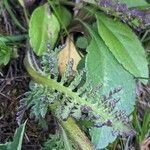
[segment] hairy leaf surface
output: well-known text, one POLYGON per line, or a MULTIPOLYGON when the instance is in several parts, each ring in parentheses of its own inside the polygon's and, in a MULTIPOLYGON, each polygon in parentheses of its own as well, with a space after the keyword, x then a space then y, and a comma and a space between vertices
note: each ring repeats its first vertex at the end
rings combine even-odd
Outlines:
MULTIPOLYGON (((128 26, 118 21, 116 21, 102 14, 98 14, 96 15, 97 21, 98 31, 100 35, 109 49, 115 57, 119 62, 119 63, 123 65, 123 67, 136 77, 148 78, 148 63, 146 59, 146 55, 145 54, 144 49, 141 44, 137 37, 128 26)), ((141 80, 145 83, 148 81, 146 80, 141 80)))

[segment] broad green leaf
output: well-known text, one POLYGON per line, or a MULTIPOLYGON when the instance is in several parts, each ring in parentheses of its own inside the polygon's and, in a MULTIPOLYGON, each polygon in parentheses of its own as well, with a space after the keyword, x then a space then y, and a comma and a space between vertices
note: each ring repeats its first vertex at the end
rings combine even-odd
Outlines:
POLYGON ((19 126, 19 128, 17 128, 13 139, 13 142, 8 142, 4 144, 0 144, 0 150, 21 150, 22 144, 24 133, 26 122, 25 123, 19 126))
POLYGON ((60 25, 55 15, 50 12, 47 4, 44 5, 39 7, 33 12, 33 13, 30 20, 29 27, 29 32, 30 42, 34 52, 39 56, 43 55, 47 50, 47 45, 49 41, 52 49, 53 48, 58 37, 58 34, 60 30, 60 25))
POLYGON ((82 49, 83 49, 87 48, 88 44, 88 42, 87 38, 83 37, 85 36, 81 36, 77 39, 76 44, 76 46, 82 49))
POLYGON ((7 65, 7 64, 10 60, 12 52, 12 49, 9 47, 4 44, 6 43, 0 42, 0 65, 7 65))
MULTIPOLYGON (((120 100, 117 104, 116 109, 123 110, 125 110, 128 115, 133 111, 135 103, 135 82, 133 76, 122 67, 115 58, 109 50, 103 41, 98 34, 94 31, 87 27, 93 39, 87 49, 88 55, 87 53, 86 63, 87 75, 87 79, 88 81, 92 81, 93 85, 96 85, 98 83, 102 83, 103 85, 101 90, 101 94, 108 94, 110 90, 114 90, 113 89, 118 87, 122 87, 122 91, 114 95, 114 97, 118 98, 119 96, 120 100)), ((113 141, 116 137, 112 136, 108 136, 106 141, 105 137, 103 139, 104 135, 111 135, 112 133, 112 128, 104 127, 98 129, 94 128, 93 127, 90 131, 91 138, 93 143, 96 147, 98 149, 106 147, 107 145, 113 141)))
POLYGON ((59 7, 58 5, 55 9, 55 14, 58 18, 59 21, 61 25, 61 29, 62 27, 63 29, 67 27, 70 23, 72 18, 71 13, 64 7, 59 5, 59 7))
POLYGON ((149 4, 144 0, 119 0, 120 3, 124 3, 127 4, 128 7, 134 7, 145 6, 149 4))
MULTIPOLYGON (((102 14, 98 14, 96 15, 97 21, 98 31, 100 35, 109 49, 118 61, 119 63, 123 65, 123 67, 136 77, 148 78, 148 63, 146 59, 146 55, 145 54, 144 49, 141 44, 137 37, 128 26, 116 20, 116 21, 102 14)), ((148 81, 146 80, 141 80, 145 83, 148 81)))

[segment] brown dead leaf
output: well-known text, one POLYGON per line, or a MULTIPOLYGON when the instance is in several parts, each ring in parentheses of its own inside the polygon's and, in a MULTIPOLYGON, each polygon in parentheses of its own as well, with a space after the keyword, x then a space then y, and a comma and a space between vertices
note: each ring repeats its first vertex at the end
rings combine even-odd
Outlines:
POLYGON ((150 136, 149 138, 143 141, 141 145, 141 150, 150 150, 150 136))
POLYGON ((71 36, 72 37, 68 37, 66 41, 66 46, 62 49, 58 55, 58 61, 59 71, 61 75, 64 71, 68 62, 68 60, 72 58, 74 61, 73 70, 76 70, 78 64, 81 59, 80 55, 79 55, 73 42, 73 37, 71 36))

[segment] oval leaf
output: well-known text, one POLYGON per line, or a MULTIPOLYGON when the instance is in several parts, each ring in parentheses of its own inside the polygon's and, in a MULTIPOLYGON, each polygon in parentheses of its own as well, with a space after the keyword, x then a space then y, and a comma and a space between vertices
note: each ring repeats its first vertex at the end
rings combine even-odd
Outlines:
MULTIPOLYGON (((115 57, 119 62, 119 63, 123 65, 123 67, 136 77, 148 78, 148 63, 146 59, 146 55, 145 54, 144 49, 141 44, 137 37, 128 26, 118 21, 116 21, 102 14, 98 14, 96 15, 97 21, 98 31, 100 35, 105 42, 109 49, 115 57)), ((146 83, 146 80, 142 80, 142 81, 146 83)))
POLYGON ((58 37, 58 34, 60 30, 60 25, 57 19, 54 14, 53 14, 49 12, 49 8, 47 4, 44 5, 39 7, 33 12, 33 13, 30 20, 29 27, 29 32, 30 42, 34 52, 39 56, 43 55, 47 50, 47 45, 49 41, 52 49, 53 48, 56 41, 58 37))
POLYGON ((86 49, 88 45, 88 41, 86 37, 82 36, 81 36, 77 39, 76 44, 76 46, 82 49, 86 49))
POLYGON ((57 13, 58 14, 55 13, 55 14, 58 18, 59 22, 60 20, 61 28, 65 29, 70 23, 72 18, 72 17, 71 13, 68 11, 69 10, 62 6, 58 6, 54 9, 57 9, 55 10, 57 13))
MULTIPOLYGON (((125 110, 128 115, 134 110, 135 100, 135 82, 133 76, 122 67, 115 58, 109 50, 103 41, 98 35, 98 34, 89 28, 88 29, 93 38, 88 48, 87 47, 87 52, 88 52, 86 60, 87 78, 88 81, 92 81, 92 84, 95 85, 98 83, 102 83, 103 85, 101 90, 101 94, 108 94, 110 90, 114 90, 113 89, 118 87, 122 87, 122 91, 113 96, 115 97, 113 98, 120 98, 120 101, 117 103, 116 110, 125 110)), ((103 127, 98 129, 93 127, 90 131, 92 142, 95 145, 96 149, 100 149, 105 147, 110 143, 114 141, 116 137, 112 135, 112 128, 108 127, 103 127), (107 141, 104 137, 104 135, 110 135, 108 136, 107 137, 107 141)))

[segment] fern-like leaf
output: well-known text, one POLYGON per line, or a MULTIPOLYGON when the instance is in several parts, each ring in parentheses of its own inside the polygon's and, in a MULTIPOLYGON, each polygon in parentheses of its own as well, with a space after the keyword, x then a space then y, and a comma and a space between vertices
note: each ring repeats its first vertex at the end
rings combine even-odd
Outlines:
MULTIPOLYGON (((36 98, 41 100, 43 93, 45 97, 50 91, 52 97, 54 96, 56 92, 60 95, 61 95, 59 99, 54 99, 58 101, 59 101, 59 106, 56 110, 55 112, 57 116, 61 119, 66 120, 68 116, 72 116, 77 119, 83 118, 86 117, 93 121, 94 122, 96 127, 109 126, 113 127, 113 134, 118 135, 131 135, 135 133, 134 130, 132 130, 129 119, 125 112, 120 110, 117 111, 113 108, 115 108, 116 104, 119 100, 115 99, 111 101, 109 100, 113 97, 112 95, 120 90, 120 88, 110 92, 107 97, 101 98, 99 92, 101 85, 102 84, 98 84, 93 87, 91 86, 90 81, 82 82, 82 80, 83 70, 81 73, 75 72, 72 68, 73 64, 73 60, 71 59, 69 60, 64 73, 59 82, 58 83, 58 78, 52 78, 51 75, 46 77, 40 74, 33 68, 29 62, 31 61, 29 52, 27 56, 28 61, 25 61, 25 65, 28 66, 27 69, 30 74, 33 78, 33 79, 43 85, 38 85, 40 86, 46 90, 48 92, 42 91, 40 98, 36 98), (96 98, 100 98, 98 102, 94 100, 96 98), (46 89, 48 88, 49 90, 46 89)), ((49 105, 51 101, 50 99, 49 103, 49 105)), ((57 58, 57 56, 54 57, 57 58)))

